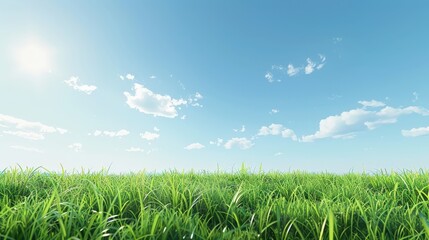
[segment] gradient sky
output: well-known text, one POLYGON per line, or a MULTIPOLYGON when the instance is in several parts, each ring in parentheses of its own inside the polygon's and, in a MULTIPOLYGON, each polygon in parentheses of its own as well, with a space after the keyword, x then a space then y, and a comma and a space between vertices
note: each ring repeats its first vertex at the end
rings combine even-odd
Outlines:
POLYGON ((257 1, 229 1, 103 1, 103 5, 96 1, 0 1, 0 169, 16 166, 29 167, 41 166, 53 170, 89 169, 94 171, 110 166, 110 172, 182 170, 234 170, 244 163, 253 169, 281 171, 301 170, 314 172, 329 171, 334 173, 429 168, 429 46, 429 1, 257 1))

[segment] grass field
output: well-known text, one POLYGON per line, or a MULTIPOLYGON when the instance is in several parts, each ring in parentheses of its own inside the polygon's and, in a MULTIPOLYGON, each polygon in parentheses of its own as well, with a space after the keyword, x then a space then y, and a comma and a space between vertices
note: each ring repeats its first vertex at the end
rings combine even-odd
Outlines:
POLYGON ((234 173, 190 173, 168 172, 160 174, 141 173, 122 175, 112 175, 104 173, 45 174, 35 170, 6 170, 0 174, 0 239, 7 239, 279 239, 427 239, 429 235, 429 173, 421 172, 334 175, 326 173, 318 174, 296 172, 292 173, 250 173, 245 170, 234 173))

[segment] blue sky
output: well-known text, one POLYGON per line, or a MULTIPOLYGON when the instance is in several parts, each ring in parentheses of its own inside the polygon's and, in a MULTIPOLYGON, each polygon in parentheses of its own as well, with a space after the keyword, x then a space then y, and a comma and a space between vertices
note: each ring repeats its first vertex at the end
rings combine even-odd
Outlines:
POLYGON ((95 171, 108 166, 112 172, 182 170, 215 170, 219 168, 228 171, 239 168, 243 162, 252 169, 283 171, 299 170, 315 172, 326 171, 335 173, 428 168, 429 110, 429 90, 427 61, 429 54, 428 3, 424 1, 404 2, 376 1, 167 1, 92 2, 22 1, 1 1, 0 6, 0 169, 15 166, 43 167, 54 170, 90 169, 95 171))

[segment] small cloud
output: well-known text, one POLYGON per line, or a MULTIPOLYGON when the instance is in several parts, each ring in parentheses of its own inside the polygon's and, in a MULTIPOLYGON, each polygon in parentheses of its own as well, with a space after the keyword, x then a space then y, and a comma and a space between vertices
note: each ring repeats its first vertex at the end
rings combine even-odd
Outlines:
POLYGON ((221 146, 223 142, 223 139, 219 138, 218 138, 214 141, 213 141, 208 142, 212 145, 221 146))
POLYGON ((416 137, 420 136, 429 135, 429 125, 428 127, 414 128, 413 128, 409 130, 402 130, 401 132, 404 137, 416 137))
POLYGON ((273 74, 271 72, 267 72, 265 75, 265 79, 270 83, 274 82, 273 78, 273 74))
POLYGON ((272 114, 276 114, 280 112, 279 111, 278 109, 270 109, 272 110, 268 113, 272 114))
POLYGON ((11 146, 9 147, 13 149, 20 150, 30 152, 32 152, 41 154, 44 152, 36 148, 31 147, 17 146, 11 146))
POLYGON ((131 147, 127 149, 124 151, 131 152, 144 152, 144 149, 137 147, 131 147))
POLYGON ((134 88, 135 94, 133 95, 125 91, 124 94, 128 100, 126 102, 130 108, 132 108, 149 115, 158 116, 169 118, 175 118, 178 114, 176 107, 187 104, 187 101, 182 99, 175 99, 167 95, 163 95, 155 93, 150 90, 142 85, 138 84, 134 84, 134 88))
POLYGON ((80 78, 72 76, 69 80, 65 80, 64 82, 69 86, 76 90, 83 92, 89 95, 94 91, 98 88, 97 87, 93 85, 78 85, 79 79, 80 78))
POLYGON ((187 116, 185 115, 184 115, 180 117, 181 120, 185 120, 187 116))
POLYGON ((240 129, 233 129, 234 132, 245 132, 246 129, 244 125, 242 125, 240 129))
POLYGON ((284 138, 290 138, 294 141, 297 141, 298 139, 296 135, 293 130, 287 128, 280 124, 272 124, 267 127, 268 126, 262 126, 259 131, 258 136, 276 135, 280 135, 284 138))
POLYGON ((275 157, 283 155, 283 153, 282 152, 278 152, 274 154, 275 157))
POLYGON ((288 64, 287 70, 287 74, 290 78, 291 77, 299 73, 301 69, 302 68, 296 67, 295 68, 292 64, 288 64))
POLYGON ((152 129, 157 132, 161 131, 160 130, 159 128, 155 127, 152 129))
POLYGON ((309 58, 307 58, 307 64, 304 69, 305 73, 305 74, 309 74, 313 73, 314 70, 316 66, 316 63, 312 62, 313 61, 309 58))
POLYGON ((249 140, 246 138, 232 138, 225 143, 224 147, 227 149, 231 149, 235 146, 239 147, 238 148, 243 150, 251 148, 254 144, 249 140))
POLYGON ((197 99, 201 99, 204 97, 198 92, 195 93, 195 98, 197 99))
POLYGON ((89 134, 87 135, 92 135, 96 137, 99 136, 117 137, 121 138, 122 137, 129 135, 130 132, 124 129, 122 129, 118 131, 107 131, 95 130, 93 134, 89 134))
POLYGON ((333 43, 336 44, 342 42, 343 38, 342 40, 342 37, 334 37, 333 39, 333 43))
POLYGON ((184 149, 189 150, 196 150, 205 148, 205 146, 199 143, 194 143, 190 144, 188 146, 184 147, 184 149))
POLYGON ((154 79, 158 78, 154 75, 149 76, 150 79, 154 79))
POLYGON ((69 148, 74 151, 76 152, 80 152, 82 149, 82 144, 80 143, 75 143, 68 145, 68 149, 69 148))
POLYGON ((156 139, 160 137, 160 134, 156 133, 152 133, 152 132, 145 131, 144 133, 140 133, 141 138, 146 140, 151 141, 156 139))
POLYGON ((320 54, 319 55, 320 59, 320 63, 318 64, 317 65, 316 69, 319 70, 323 68, 325 64, 326 58, 324 55, 320 54))
POLYGON ((124 80, 126 78, 122 75, 121 75, 118 77, 122 80, 124 80))
POLYGON ((417 92, 413 92, 414 99, 411 101, 416 102, 417 102, 419 97, 419 94, 417 92))
POLYGON ((126 79, 130 80, 134 80, 135 76, 129 73, 126 75, 126 79))
POLYGON ((369 101, 358 101, 358 103, 365 107, 374 107, 372 108, 379 107, 384 107, 385 105, 385 103, 379 101, 373 100, 369 101))
POLYGON ((3 131, 4 134, 6 134, 22 138, 30 140, 44 140, 45 138, 43 134, 41 133, 26 131, 3 131))

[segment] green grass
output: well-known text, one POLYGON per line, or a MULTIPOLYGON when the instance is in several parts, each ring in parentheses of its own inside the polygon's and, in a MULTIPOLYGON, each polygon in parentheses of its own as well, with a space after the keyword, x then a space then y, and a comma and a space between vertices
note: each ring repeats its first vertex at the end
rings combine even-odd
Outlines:
POLYGON ((0 239, 275 239, 429 239, 429 173, 417 172, 365 174, 353 174, 337 175, 325 173, 317 174, 299 172, 289 173, 267 173, 253 174, 243 170, 235 174, 221 173, 190 173, 168 172, 160 174, 141 173, 122 175, 111 175, 104 172, 94 173, 48 174, 33 170, 7 170, 0 173, 0 239))

